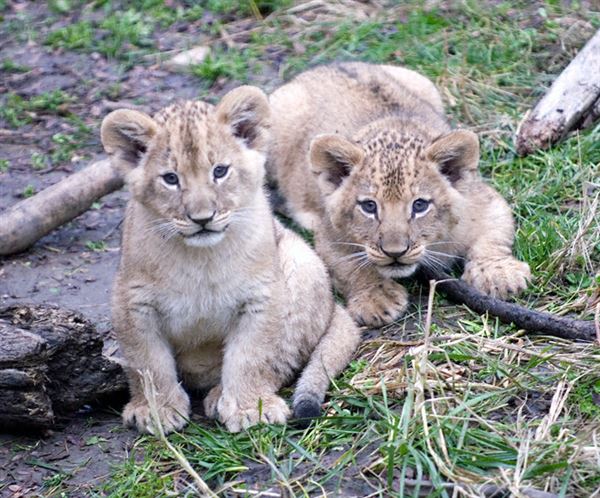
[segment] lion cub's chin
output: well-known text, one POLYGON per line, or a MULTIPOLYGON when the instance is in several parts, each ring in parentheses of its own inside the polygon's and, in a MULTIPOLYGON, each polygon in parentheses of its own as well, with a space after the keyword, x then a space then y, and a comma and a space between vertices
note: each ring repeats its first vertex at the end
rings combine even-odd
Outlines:
POLYGON ((186 245, 190 247, 210 247, 216 245, 224 239, 225 235, 225 231, 221 231, 219 232, 200 232, 196 234, 189 236, 184 236, 183 240, 186 245))
POLYGON ((403 265, 399 265, 377 266, 377 269, 382 276, 386 278, 403 278, 411 276, 416 270, 419 264, 415 263, 416 264, 403 265))

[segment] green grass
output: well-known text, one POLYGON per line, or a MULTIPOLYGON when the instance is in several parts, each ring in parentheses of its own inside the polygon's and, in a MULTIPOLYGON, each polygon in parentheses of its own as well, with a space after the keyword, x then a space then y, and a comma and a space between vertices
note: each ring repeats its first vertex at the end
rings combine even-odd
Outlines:
POLYGON ((24 189, 22 193, 22 197, 24 198, 28 198, 33 196, 34 194, 35 196, 36 191, 35 187, 33 185, 29 184, 24 189))
POLYGON ((239 52, 216 49, 200 64, 194 65, 190 69, 193 74, 201 79, 205 87, 209 87, 220 78, 224 78, 246 84, 251 76, 250 61, 254 58, 251 50, 239 52))
MULTIPOLYGON (((201 421, 168 438, 213 489, 250 496, 260 490, 297 496, 370 493, 376 496, 463 496, 470 491, 475 497, 484 483, 514 490, 531 487, 564 496, 588 496, 600 486, 600 422, 600 352, 596 346, 571 344, 557 339, 527 337, 514 329, 436 298, 429 340, 423 340, 424 309, 416 305, 407 319, 387 328, 383 338, 366 342, 350 367, 332 388, 325 416, 307 430, 263 425, 233 436, 216 423, 201 421), (405 331, 408 343, 395 340, 393 334, 405 331)), ((362 60, 406 65, 434 79, 453 121, 481 133, 481 171, 513 206, 517 225, 515 252, 533 267, 533 283, 519 302, 536 308, 592 319, 591 301, 600 286, 600 229, 592 207, 600 189, 586 186, 600 183, 600 125, 571 137, 554 148, 523 158, 516 157, 512 138, 525 110, 539 97, 571 55, 558 52, 566 27, 558 21, 567 16, 585 19, 600 28, 600 15, 558 2, 464 2, 451 7, 426 8, 421 1, 398 3, 365 18, 352 9, 320 13, 316 20, 308 14, 288 15, 286 0, 242 3, 212 0, 195 7, 184 1, 175 9, 155 0, 138 0, 125 5, 103 0, 85 7, 106 13, 100 21, 82 20, 51 32, 45 40, 53 48, 99 53, 131 64, 155 49, 154 30, 176 22, 197 21, 207 12, 217 17, 212 26, 202 26, 204 36, 210 37, 211 57, 191 70, 210 99, 227 83, 250 83, 266 87, 315 65, 337 60, 362 60), (265 21, 239 27, 240 16, 252 19, 271 14, 265 21), (228 47, 222 39, 222 29, 234 38, 228 47)), ((190 492, 191 480, 168 449, 153 437, 141 437, 127 461, 114 468, 110 479, 94 490, 98 496, 160 496, 190 492)), ((30 122, 32 112, 55 112, 67 95, 42 96, 36 105, 9 94, 0 116, 14 127, 30 122)), ((53 137, 57 151, 50 161, 68 158, 81 138, 66 132, 53 137)), ((53 2, 57 17, 63 15, 65 0, 53 2)), ((88 250, 106 250, 102 242, 89 241, 88 250)), ((102 90, 119 95, 119 86, 102 90)))
MULTIPOLYGON (((292 427, 261 425, 235 436, 211 424, 192 424, 184 433, 171 436, 170 441, 185 454, 191 464, 216 491, 231 485, 236 491, 265 489, 288 490, 293 496, 308 496, 324 487, 332 494, 343 494, 345 483, 357 479, 359 471, 372 479, 372 485, 394 491, 395 496, 412 496, 418 492, 415 480, 428 490, 427 480, 437 487, 449 482, 477 483, 489 479, 501 469, 510 477, 519 464, 524 486, 542 487, 553 479, 571 486, 569 490, 585 495, 579 485, 599 475, 594 460, 576 453, 578 447, 587 443, 594 420, 592 414, 577 414, 582 420, 576 424, 571 405, 556 417, 532 417, 524 407, 528 398, 544 398, 547 405, 574 397, 558 385, 574 392, 569 378, 588 377, 598 384, 600 376, 595 370, 600 355, 590 355, 589 348, 556 342, 552 352, 544 345, 523 345, 520 336, 502 337, 496 332, 490 336, 480 325, 478 333, 453 330, 451 340, 439 341, 442 329, 433 335, 430 343, 408 350, 391 341, 374 341, 363 346, 362 360, 356 361, 338 381, 328 406, 328 415, 303 432, 292 427), (263 478, 255 486, 243 482, 259 468, 263 478), (588 358, 580 364, 575 355, 588 358)), ((168 454, 161 454, 161 444, 150 438, 144 438, 145 462, 131 470, 129 462, 118 471, 144 477, 128 490, 145 496, 150 492, 165 493, 174 488, 172 477, 183 473, 174 462, 168 470, 163 467, 170 459, 168 454), (158 482, 157 475, 169 475, 158 482)), ((124 489, 119 478, 105 485, 104 491, 111 497, 124 489)), ((451 491, 440 490, 427 496, 451 496, 451 491)))
POLYGON ((56 90, 51 92, 45 92, 26 99, 13 92, 7 93, 0 108, 0 118, 13 128, 19 128, 33 123, 43 115, 54 115, 64 117, 64 124, 73 130, 69 133, 57 133, 52 136, 52 148, 48 157, 34 152, 31 157, 31 164, 34 169, 43 169, 47 166, 70 161, 77 151, 89 144, 90 137, 92 130, 75 114, 70 110, 69 105, 77 101, 75 97, 61 90, 56 90))
POLYGON ((10 59, 4 59, 1 64, 2 70, 8 73, 21 73, 30 71, 30 67, 17 63, 10 59))
POLYGON ((105 18, 96 27, 91 21, 81 21, 53 31, 47 37, 45 43, 55 48, 65 48, 73 50, 96 51, 108 57, 114 58, 133 59, 137 52, 142 53, 154 44, 150 37, 154 23, 143 14, 133 9, 112 14, 105 18))
POLYGON ((102 252, 106 251, 107 247, 105 242, 102 240, 98 240, 100 241, 87 241, 85 245, 87 249, 88 249, 94 252, 102 252))
MULTIPOLYGON (((157 45, 152 33, 159 27, 166 28, 178 21, 197 21, 206 13, 212 13, 226 19, 233 16, 250 15, 259 18, 274 11, 291 5, 291 0, 249 0, 241 2, 226 0, 211 0, 202 4, 187 2, 179 6, 170 6, 162 0, 140 0, 124 3, 116 1, 101 0, 87 6, 93 10, 101 10, 104 14, 103 20, 83 20, 55 29, 46 35, 45 43, 51 47, 88 52, 96 51, 107 57, 121 60, 129 66, 138 61, 141 56, 157 51, 157 45)), ((201 77, 208 77, 211 83, 219 76, 223 75, 227 77, 238 76, 238 81, 244 81, 239 75, 240 68, 232 68, 230 62, 222 63, 220 56, 213 57, 211 63, 207 63, 207 67, 199 70, 201 77)), ((67 15, 74 6, 83 3, 66 0, 54 0, 50 5, 52 11, 59 15, 67 15)))
POLYGON ((6 121, 11 126, 16 128, 32 122, 36 113, 56 114, 62 112, 62 108, 67 104, 74 101, 74 97, 60 90, 54 90, 56 91, 41 93, 29 99, 25 99, 15 93, 11 92, 7 93, 4 101, 0 108, 0 118, 6 121))

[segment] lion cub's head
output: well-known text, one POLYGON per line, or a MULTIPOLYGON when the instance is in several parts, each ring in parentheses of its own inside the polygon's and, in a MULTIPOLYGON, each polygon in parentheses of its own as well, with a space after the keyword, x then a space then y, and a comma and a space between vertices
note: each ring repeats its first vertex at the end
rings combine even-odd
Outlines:
POLYGON ((479 148, 477 136, 469 131, 453 131, 432 141, 416 134, 408 134, 389 128, 368 133, 358 141, 351 141, 339 135, 322 135, 315 138, 310 147, 311 166, 325 200, 325 207, 334 228, 345 236, 338 243, 356 245, 354 252, 366 253, 366 260, 375 266, 383 276, 391 278, 407 277, 412 274, 420 263, 436 265, 444 243, 449 243, 449 231, 456 222, 456 207, 461 196, 453 186, 460 181, 477 174, 479 148))
POLYGON ((243 218, 263 184, 265 156, 268 138, 269 103, 265 95, 260 89, 246 86, 237 88, 226 95, 217 106, 198 101, 182 102, 163 109, 152 118, 141 112, 122 109, 110 113, 102 122, 101 137, 105 149, 115 162, 127 172, 127 181, 134 197, 154 215, 152 229, 165 238, 179 237, 189 246, 203 247, 216 244, 224 238, 229 227, 243 218))

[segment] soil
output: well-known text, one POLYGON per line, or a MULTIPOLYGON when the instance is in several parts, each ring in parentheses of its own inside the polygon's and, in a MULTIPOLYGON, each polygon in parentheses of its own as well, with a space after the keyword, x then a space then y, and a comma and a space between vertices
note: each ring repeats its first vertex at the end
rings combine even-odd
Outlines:
POLYGON ((46 496, 59 481, 69 487, 69 496, 89 496, 89 490, 100 486, 109 477, 112 465, 123 460, 130 452, 137 436, 135 432, 122 427, 117 411, 98 410, 87 413, 83 411, 71 420, 65 428, 44 434, 0 435, 0 481, 7 486, 0 490, 0 496, 15 497, 37 495, 46 496))

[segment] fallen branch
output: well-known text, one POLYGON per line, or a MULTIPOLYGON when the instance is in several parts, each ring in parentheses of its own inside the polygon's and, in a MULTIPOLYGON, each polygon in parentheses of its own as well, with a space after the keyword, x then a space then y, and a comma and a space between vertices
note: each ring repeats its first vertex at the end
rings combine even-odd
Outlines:
POLYGON ((593 342, 596 338, 596 332, 593 320, 588 321, 572 319, 567 317, 562 317, 529 309, 519 305, 490 297, 478 291, 464 281, 453 278, 441 271, 427 268, 420 268, 422 278, 428 281, 435 280, 438 288, 452 301, 466 305, 477 313, 483 314, 487 313, 496 317, 504 323, 511 323, 533 334, 549 335, 575 341, 593 342))
POLYGON ((0 255, 9 255, 23 251, 49 232, 83 213, 97 200, 103 196, 120 188, 124 183, 123 175, 118 169, 112 166, 109 160, 105 159, 94 163, 29 198, 19 202, 2 213, 0 217, 0 255))
POLYGON ((521 157, 537 150, 547 148, 561 139, 570 131, 589 126, 595 121, 600 114, 600 29, 588 42, 558 77, 532 111, 527 114, 520 125, 515 139, 517 152, 521 157))

